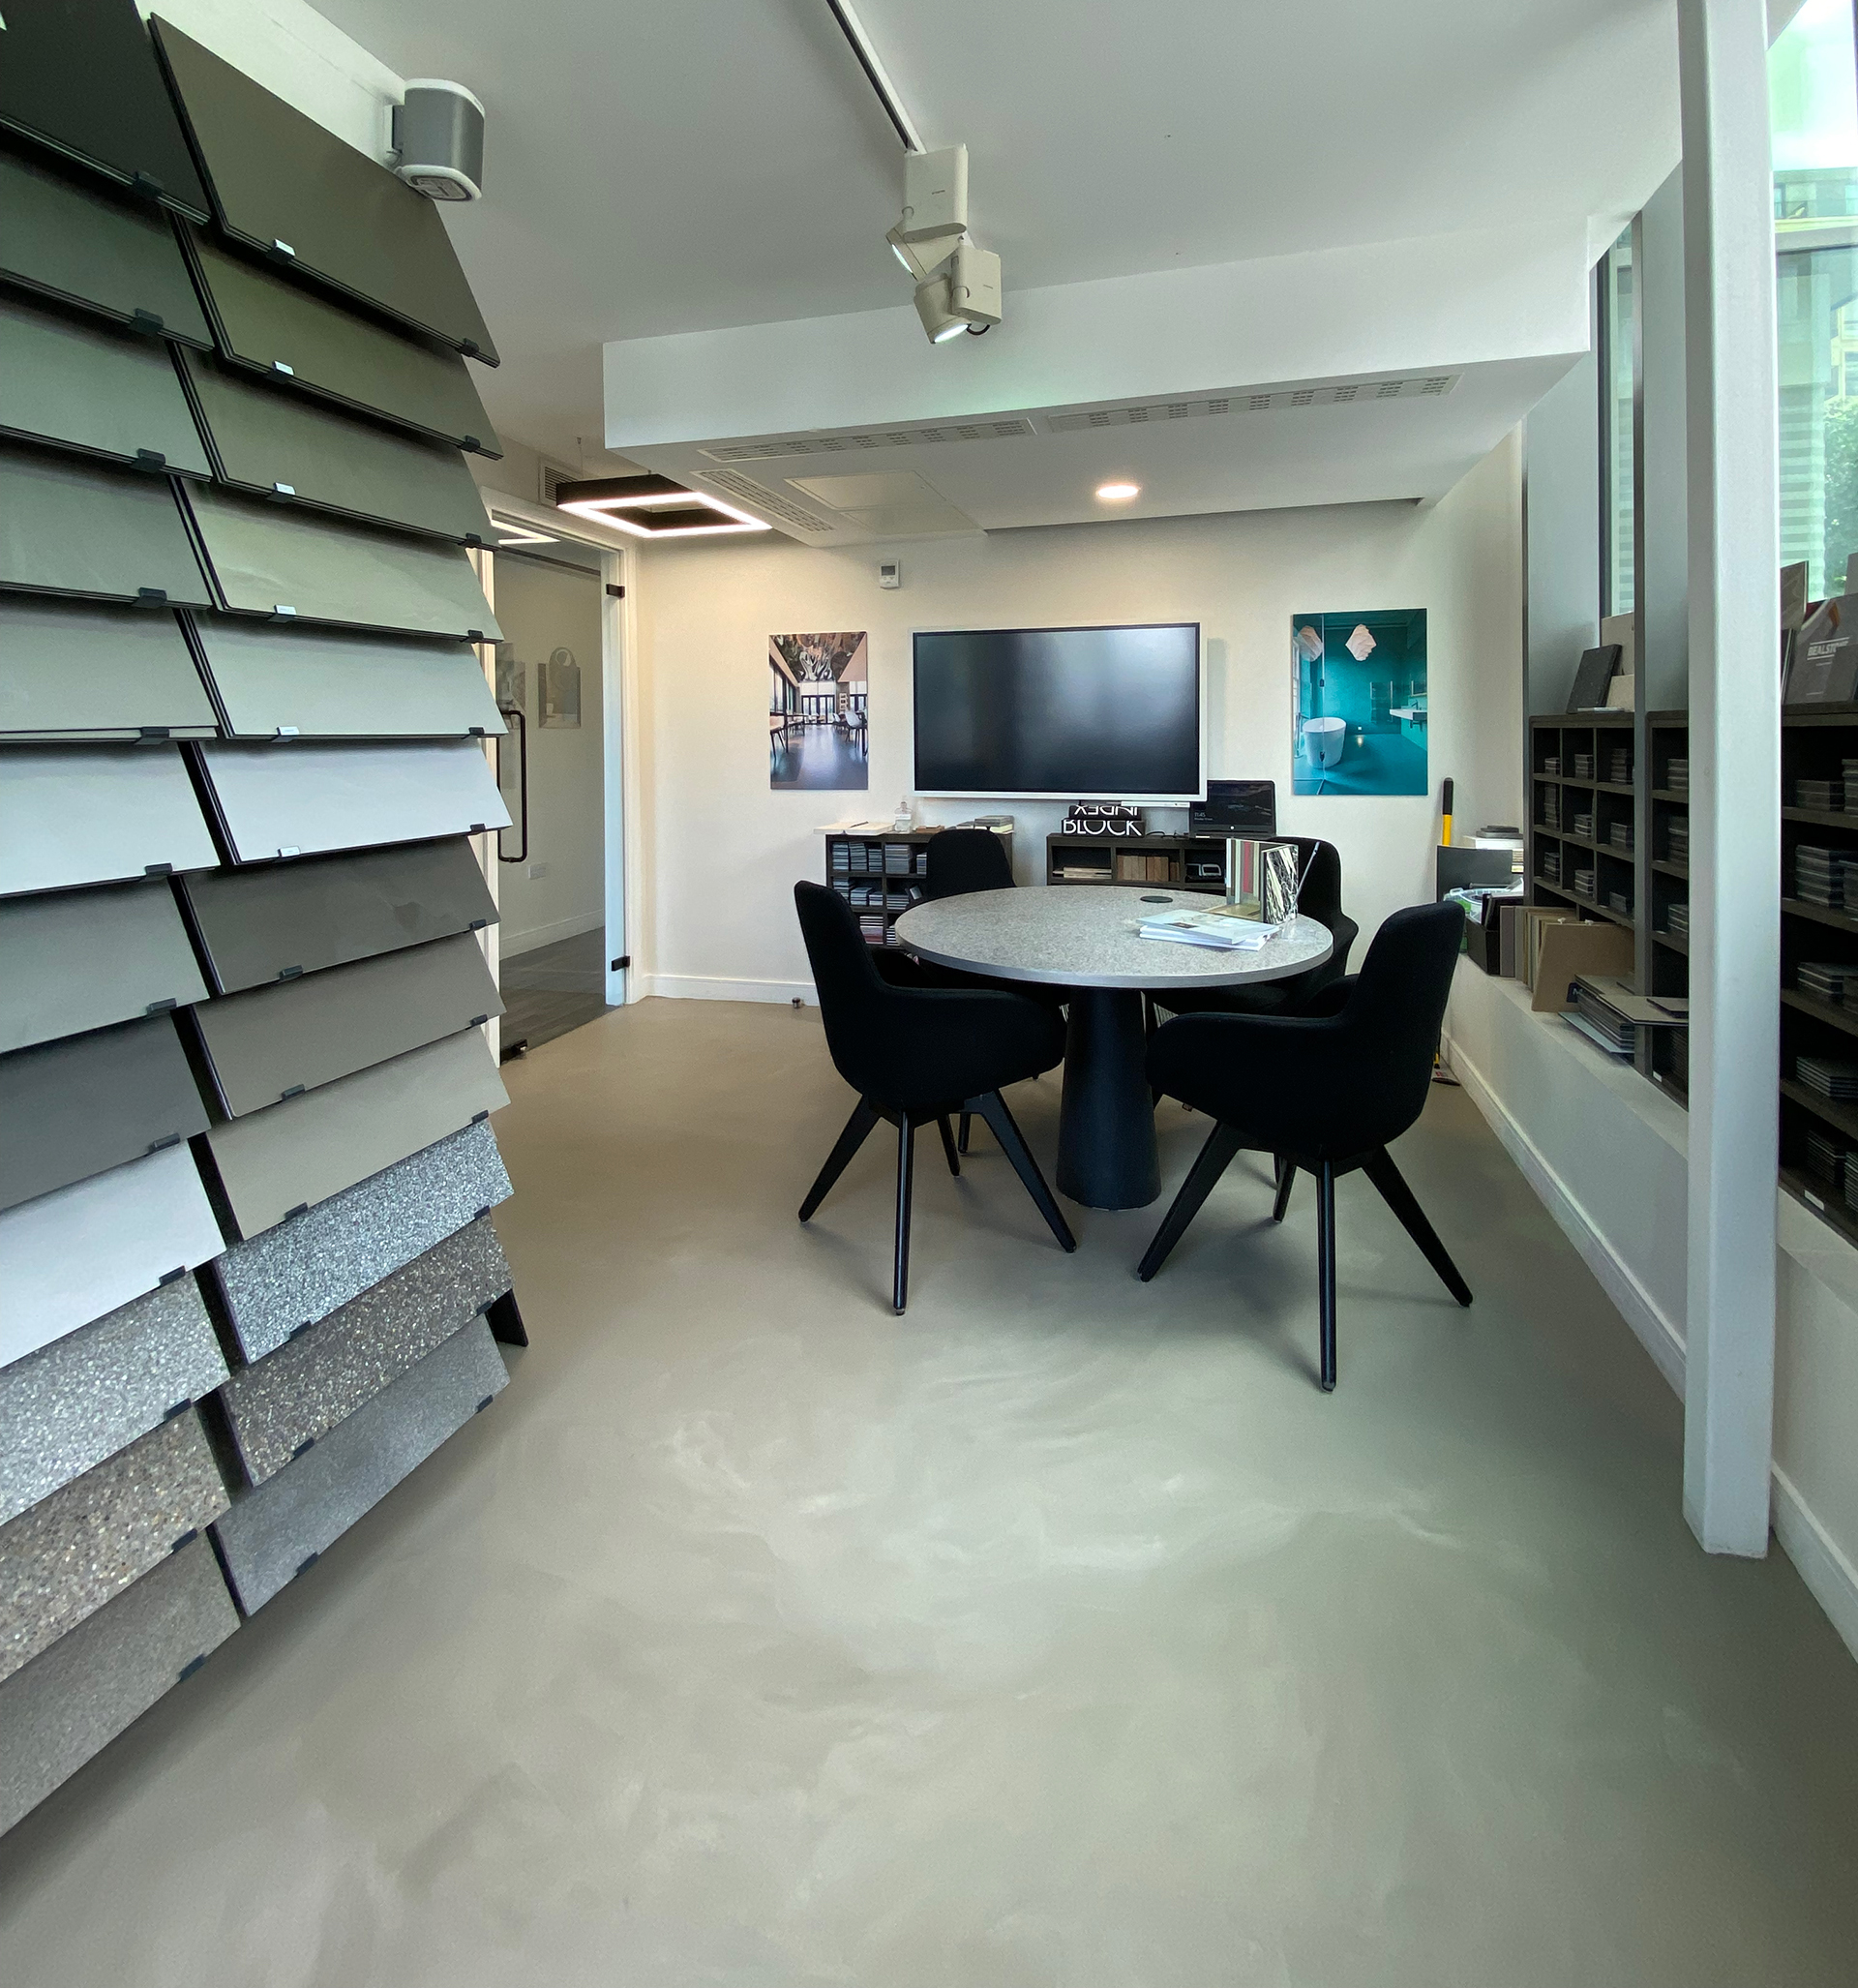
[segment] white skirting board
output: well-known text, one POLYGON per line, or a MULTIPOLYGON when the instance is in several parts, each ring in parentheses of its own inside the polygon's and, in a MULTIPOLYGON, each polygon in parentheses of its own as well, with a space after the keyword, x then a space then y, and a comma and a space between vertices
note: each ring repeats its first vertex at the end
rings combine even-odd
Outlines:
POLYGON ((807 1006, 817 1006, 817 995, 812 981, 753 979, 740 979, 678 975, 654 974, 643 976, 642 996, 657 996, 665 998, 760 1002, 786 1005, 797 999, 807 1006))
MULTIPOLYGON (((1650 1295, 1474 1065, 1448 1034, 1442 1042, 1443 1059, 1680 1399, 1684 1395, 1686 1352, 1683 1332, 1650 1295)), ((1858 1571, 1779 1466, 1773 1472, 1772 1524, 1778 1541, 1849 1649, 1858 1658, 1858 1571)))
POLYGON ((601 929, 606 921, 604 912, 595 911, 555 920, 513 934, 506 925, 501 931, 501 955, 505 960, 522 955, 546 946, 601 929))

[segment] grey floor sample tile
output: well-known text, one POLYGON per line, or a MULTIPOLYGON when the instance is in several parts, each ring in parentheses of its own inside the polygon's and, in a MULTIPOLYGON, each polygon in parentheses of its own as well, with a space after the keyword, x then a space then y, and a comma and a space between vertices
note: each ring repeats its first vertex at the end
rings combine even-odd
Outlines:
POLYGON ((184 1539, 202 1530, 227 1508, 227 1494, 196 1410, 189 1408, 0 1526, 0 1680, 10 1675, 169 1555, 184 1539))
POLYGON ((244 1239, 280 1222, 300 1207, 311 1207, 498 1108, 509 1100, 481 1032, 470 1029, 241 1119, 212 1126, 207 1135, 230 1210, 244 1239))
POLYGON ((463 1426, 506 1384, 508 1375, 488 1326, 480 1319, 456 1334, 265 1484, 240 1496, 214 1526, 239 1604, 248 1614, 256 1611, 463 1426))
POLYGON ((490 1126, 469 1126, 219 1256, 212 1268, 225 1310, 246 1359, 256 1362, 280 1347, 297 1331, 324 1318, 504 1200, 513 1191, 490 1126))
POLYGON ((0 1211, 46 1194, 206 1130, 207 1113, 171 1016, 157 1015, 0 1056, 0 1122, 10 1129, 0 1143, 0 1211))
POLYGON ((153 871, 211 868, 219 859, 178 748, 166 745, 41 746, 0 747, 0 895, 58 889, 140 877, 153 871))
POLYGON ((198 1539, 173 1554, 0 1685, 0 1832, 6 1831, 134 1722, 239 1627, 239 1618, 207 1539, 198 1539))
POLYGON ((173 605, 207 606, 213 601, 168 479, 72 456, 0 445, 0 587, 135 603, 156 595, 173 605))
POLYGON ((0 1369, 217 1255, 225 1245, 191 1148, 182 1144, 0 1213, 0 1369))
POLYGON ((0 592, 0 738, 139 738, 156 736, 213 737, 219 729, 214 708, 176 617, 167 612, 0 592))
POLYGON ((512 1276, 488 1217, 475 1220, 255 1365, 235 1373, 221 1393, 237 1447, 253 1484, 265 1482, 511 1289, 512 1276))
POLYGON ((165 878, 38 896, 0 899, 0 1053, 203 1000, 207 993, 170 885, 165 878))
POLYGON ((184 1276, 0 1369, 0 1525, 163 1424, 180 1404, 210 1395, 227 1376, 225 1361, 195 1279, 184 1276))

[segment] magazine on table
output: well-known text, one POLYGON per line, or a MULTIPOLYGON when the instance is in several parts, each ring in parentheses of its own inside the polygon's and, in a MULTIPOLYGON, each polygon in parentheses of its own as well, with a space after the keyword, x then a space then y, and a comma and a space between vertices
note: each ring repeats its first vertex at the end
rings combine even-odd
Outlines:
POLYGON ((1191 945, 1213 949, 1248 951, 1260 949, 1278 934, 1281 926, 1250 917, 1248 907, 1227 904, 1205 910, 1180 909, 1143 919, 1136 927, 1138 937, 1191 945))

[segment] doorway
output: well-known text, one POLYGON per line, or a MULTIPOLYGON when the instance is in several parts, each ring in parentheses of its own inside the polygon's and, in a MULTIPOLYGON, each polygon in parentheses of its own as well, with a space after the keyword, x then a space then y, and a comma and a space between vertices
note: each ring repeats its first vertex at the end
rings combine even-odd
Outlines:
POLYGON ((603 563, 601 550, 563 538, 532 553, 499 546, 495 554, 495 610, 503 637, 495 651, 495 692, 509 730, 498 750, 498 780, 514 825, 498 836, 499 985, 505 1006, 500 1040, 506 1061, 608 1014, 609 952, 607 934, 605 713, 603 708, 603 563))

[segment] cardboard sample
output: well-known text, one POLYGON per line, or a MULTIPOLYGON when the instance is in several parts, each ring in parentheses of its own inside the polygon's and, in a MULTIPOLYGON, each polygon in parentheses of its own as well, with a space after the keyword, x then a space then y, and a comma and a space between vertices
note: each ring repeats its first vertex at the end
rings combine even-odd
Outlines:
POLYGON ((1562 1012, 1571 1007, 1572 982, 1583 976, 1621 976, 1633 973, 1634 965, 1634 936, 1628 928, 1602 921, 1549 923, 1541 933, 1541 948, 1532 1004, 1535 1012, 1562 1012))

